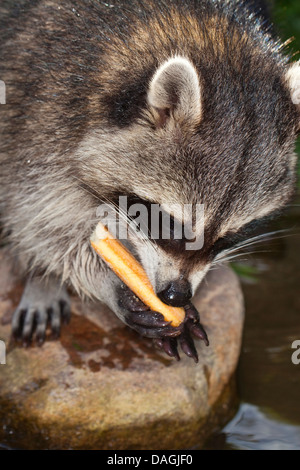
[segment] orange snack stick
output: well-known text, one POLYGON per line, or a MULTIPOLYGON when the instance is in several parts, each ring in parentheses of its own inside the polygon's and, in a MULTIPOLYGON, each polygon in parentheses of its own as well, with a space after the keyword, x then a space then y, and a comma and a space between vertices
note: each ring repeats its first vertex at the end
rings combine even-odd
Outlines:
POLYGON ((94 249, 116 274, 133 292, 133 293, 153 311, 161 313, 166 321, 171 322, 172 326, 177 327, 182 323, 185 317, 185 312, 183 308, 179 308, 166 305, 157 297, 149 280, 146 273, 142 267, 130 252, 123 246, 119 240, 113 238, 106 227, 99 223, 91 238, 91 244, 94 249))

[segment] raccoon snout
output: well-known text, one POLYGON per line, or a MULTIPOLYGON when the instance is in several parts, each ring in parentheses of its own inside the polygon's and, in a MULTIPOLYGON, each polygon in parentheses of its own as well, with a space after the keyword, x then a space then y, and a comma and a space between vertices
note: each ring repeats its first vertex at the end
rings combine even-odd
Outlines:
POLYGON ((172 281, 166 289, 157 294, 160 299, 165 303, 172 306, 177 307, 184 307, 188 303, 192 296, 192 292, 190 283, 186 280, 179 280, 175 281, 172 281))

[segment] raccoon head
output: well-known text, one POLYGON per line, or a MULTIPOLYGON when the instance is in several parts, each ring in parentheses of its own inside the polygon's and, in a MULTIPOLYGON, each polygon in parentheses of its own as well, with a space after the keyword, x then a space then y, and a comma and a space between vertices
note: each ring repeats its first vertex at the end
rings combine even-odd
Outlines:
POLYGON ((176 56, 163 61, 154 72, 147 88, 146 105, 138 119, 126 129, 114 129, 96 134, 92 147, 97 149, 101 145, 103 172, 99 171, 99 155, 95 153, 94 166, 90 138, 88 144, 90 156, 89 169, 93 168, 94 183, 109 186, 107 191, 118 189, 119 194, 126 195, 145 205, 160 204, 163 211, 171 214, 173 223, 192 226, 196 237, 203 235, 203 245, 198 249, 186 250, 186 239, 150 240, 146 242, 133 235, 130 240, 134 251, 143 265, 155 289, 165 302, 180 305, 190 298, 207 271, 220 254, 249 235, 251 226, 258 220, 262 219, 283 207, 292 197, 294 190, 296 160, 294 146, 299 126, 300 65, 295 65, 286 70, 287 66, 272 60, 266 61, 253 55, 246 64, 217 61, 212 65, 209 61, 199 64, 187 57, 176 56), (192 214, 185 219, 182 215, 186 204, 195 207, 197 203, 204 206, 204 222, 197 227, 192 214), (177 212, 171 209, 174 204, 182 209, 177 212))
MULTIPOLYGON (((204 230, 201 249, 186 251, 187 240, 157 240, 155 255, 147 248, 143 247, 142 261, 150 273, 155 273, 154 282, 157 292, 161 292, 165 301, 180 304, 185 292, 187 296, 191 296, 213 261, 223 252, 249 236, 257 221, 275 213, 288 202, 294 191, 296 157, 294 153, 294 144, 299 122, 300 67, 298 63, 287 70, 286 75, 280 75, 280 71, 272 69, 255 70, 247 75, 235 76, 226 69, 213 76, 197 70, 190 60, 181 56, 169 59, 159 67, 150 82, 147 99, 155 134, 161 139, 161 150, 157 153, 163 162, 165 178, 155 184, 161 191, 160 196, 148 187, 134 186, 134 192, 142 197, 146 195, 154 203, 160 202, 167 212, 173 203, 186 204, 204 204, 204 223, 199 225, 198 230, 204 230), (172 143, 172 150, 166 147, 166 142, 172 143)), ((182 212, 173 214, 173 217, 182 223, 192 223, 192 220, 182 221, 182 212)), ((157 159, 153 158, 154 172, 157 159)))

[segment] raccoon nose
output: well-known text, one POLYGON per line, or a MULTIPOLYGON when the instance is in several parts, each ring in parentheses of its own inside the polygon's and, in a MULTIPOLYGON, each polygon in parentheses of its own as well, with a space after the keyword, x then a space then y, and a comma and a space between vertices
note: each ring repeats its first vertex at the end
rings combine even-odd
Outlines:
POLYGON ((177 307, 181 307, 185 306, 192 297, 191 286, 189 282, 185 280, 180 280, 176 281, 172 281, 166 289, 158 293, 158 297, 165 303, 172 306, 177 307))

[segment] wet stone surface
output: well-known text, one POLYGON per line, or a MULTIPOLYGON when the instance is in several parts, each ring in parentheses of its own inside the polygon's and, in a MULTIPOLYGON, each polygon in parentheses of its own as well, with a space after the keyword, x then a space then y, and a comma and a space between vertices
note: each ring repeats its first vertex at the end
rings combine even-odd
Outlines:
POLYGON ((69 325, 63 326, 61 338, 57 341, 48 341, 41 347, 34 345, 25 349, 10 342, 10 322, 13 311, 22 293, 22 286, 16 282, 10 273, 10 265, 0 252, 0 340, 4 340, 7 346, 6 365, 0 365, 0 443, 14 448, 45 449, 181 449, 201 444, 210 434, 232 417, 236 404, 233 378, 240 350, 243 321, 243 299, 237 278, 227 267, 210 272, 194 300, 210 340, 210 347, 206 347, 202 341, 195 341, 199 357, 198 365, 184 355, 179 363, 154 347, 151 340, 139 337, 136 333, 123 325, 108 308, 100 304, 84 304, 76 297, 72 297, 72 318, 69 325))

